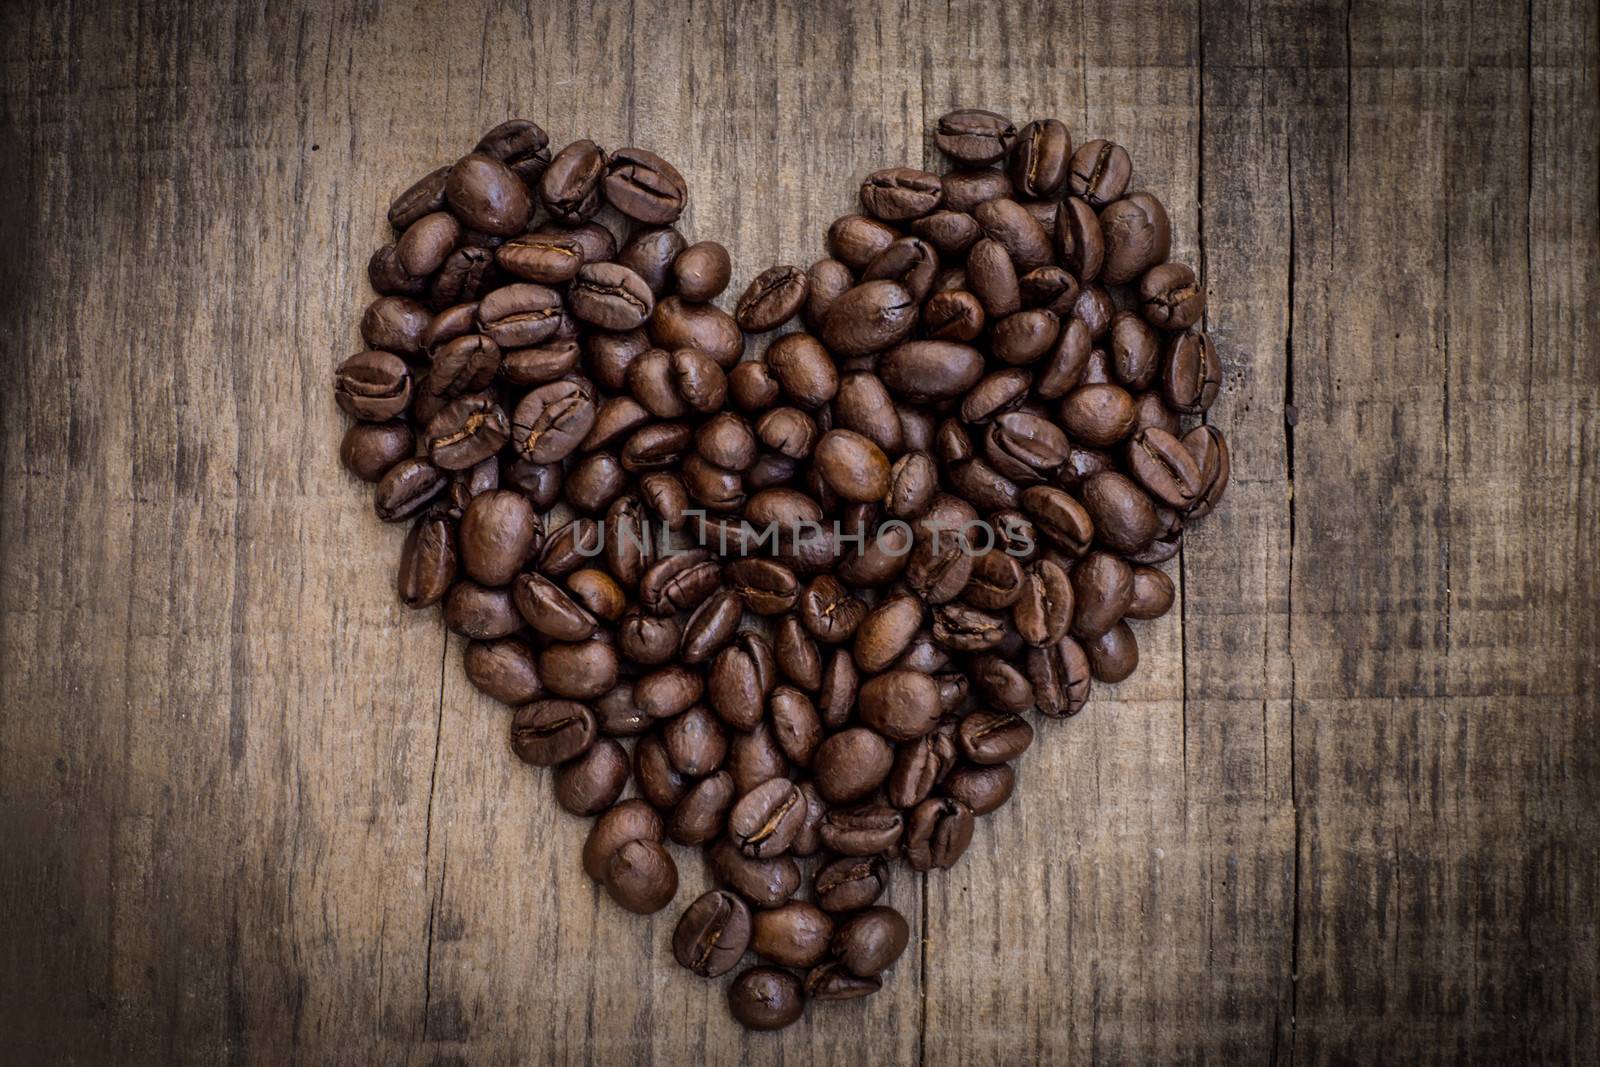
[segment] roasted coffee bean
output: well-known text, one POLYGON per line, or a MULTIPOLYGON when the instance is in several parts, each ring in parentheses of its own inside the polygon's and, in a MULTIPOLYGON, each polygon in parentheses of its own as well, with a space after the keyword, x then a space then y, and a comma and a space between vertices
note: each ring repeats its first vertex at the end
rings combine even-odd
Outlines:
POLYGON ((1037 711, 1051 717, 1073 716, 1081 711, 1090 694, 1090 672, 1088 660, 1081 645, 1069 635, 1049 645, 1029 649, 1026 662, 1026 669, 1037 711))
POLYGON ((615 151, 605 160, 602 187, 606 200, 624 215, 650 225, 663 225, 675 221, 683 211, 687 200, 687 186, 681 174, 673 165, 654 153, 642 148, 626 147, 615 151))
POLYGON ((388 210, 387 218, 396 231, 403 231, 416 221, 426 215, 443 210, 445 206, 445 187, 451 168, 445 165, 429 173, 395 198, 388 210))
POLYGON ((575 815, 590 816, 606 811, 618 800, 628 780, 629 768, 627 753, 618 742, 608 737, 602 737, 596 741, 588 751, 558 767, 554 776, 554 790, 557 801, 563 809, 575 815))
MULTIPOLYGON (((935 641, 943 647, 956 652, 977 652, 992 648, 999 644, 1005 636, 1005 622, 1000 617, 960 603, 939 605, 934 609, 932 631, 935 641)), ((945 704, 941 697, 941 708, 945 704)))
POLYGON ((600 208, 600 185, 606 169, 606 154, 591 140, 579 140, 568 145, 555 155, 541 177, 539 185, 541 202, 555 219, 567 225, 576 225, 592 217, 600 208))
POLYGON ((1066 180, 1072 149, 1070 134, 1064 124, 1053 118, 1031 120, 1019 133, 1008 166, 1012 182, 1021 195, 1029 197, 1050 197, 1057 193, 1066 180))
POLYGON ((958 163, 981 166, 993 163, 1006 156, 1011 150, 1017 136, 1015 128, 1010 121, 995 113, 980 109, 959 109, 941 116, 935 127, 934 136, 935 145, 944 154, 958 163))
POLYGON ((1054 262, 1050 236, 1029 211, 1010 198, 997 198, 978 205, 973 211, 973 215, 986 237, 998 243, 1009 255, 1019 275, 1054 262))
POLYGON ((1091 337, 1098 340, 1107 334, 1116 311, 1115 304, 1107 290, 1098 281, 1082 285, 1073 306, 1073 315, 1085 324, 1091 337))
POLYGON ((984 364, 981 354, 969 345, 948 341, 908 341, 892 348, 880 357, 877 373, 891 393, 912 403, 932 403, 960 397, 973 387, 982 376, 984 364))
POLYGON ((1012 609, 1012 616, 1017 632, 1028 645, 1042 647, 1058 641, 1068 632, 1074 615, 1075 603, 1073 588, 1067 572, 1055 562, 1042 558, 1029 565, 1023 577, 1020 594, 1012 609))
POLYGON ((439 270, 448 257, 460 244, 462 233, 460 222, 448 212, 437 212, 418 219, 401 234, 394 247, 393 263, 398 272, 407 279, 424 280, 439 270))
POLYGON ((688 245, 681 232, 670 226, 638 228, 622 246, 616 257, 618 263, 632 270, 646 281, 654 295, 659 298, 670 290, 673 282, 673 265, 688 245))
POLYGON ((408 534, 402 551, 397 582, 398 591, 403 602, 410 608, 420 608, 433 605, 443 599, 455 578, 457 567, 457 553, 454 523, 443 515, 431 513, 419 519, 408 534))
POLYGON ((1187 520, 1199 519, 1210 513, 1226 488, 1231 474, 1231 462, 1229 450, 1224 437, 1214 426, 1202 425, 1185 435, 1182 441, 1200 467, 1203 491, 1186 513, 1187 520))
POLYGON ((1017 666, 994 653, 974 657, 970 664, 971 683, 984 704, 997 710, 1019 714, 1034 708, 1035 696, 1027 676, 1017 666))
POLYGON ((817 749, 813 762, 814 780, 823 798, 832 804, 848 803, 870 796, 889 775, 893 761, 893 749, 879 734, 869 729, 854 728, 839 731, 827 737, 817 749))
POLYGON ((678 877, 675 863, 662 845, 653 841, 636 839, 624 843, 614 852, 608 862, 604 884, 611 899, 628 911, 640 914, 651 914, 664 908, 675 896, 678 884, 678 877))
POLYGON ((986 320, 982 302, 972 293, 961 290, 951 290, 933 295, 923 308, 922 321, 928 337, 935 340, 964 342, 974 341, 982 333, 986 320))
POLYGON ((672 295, 657 303, 648 325, 650 338, 658 346, 669 351, 681 348, 694 348, 705 353, 727 372, 738 362, 744 351, 744 336, 735 320, 725 312, 711 304, 687 303, 682 295, 672 295))
MULTIPOLYGON (((784 616, 779 623, 774 643, 775 660, 781 674, 801 690, 814 693, 821 686, 822 668, 821 656, 816 642, 806 630, 797 616, 790 614, 784 616)), ((797 762, 809 764, 809 758, 797 762)))
POLYGON ((587 263, 580 268, 568 294, 574 316, 601 328, 616 331, 632 329, 644 324, 655 307, 654 296, 647 282, 637 274, 619 263, 587 263))
POLYGON ((1105 448, 1116 444, 1126 438, 1133 426, 1135 411, 1133 399, 1124 388, 1108 384, 1082 385, 1068 394, 1061 407, 1062 426, 1072 438, 1094 447, 1105 448))
POLYGON ((836 299, 856 283, 850 268, 838 260, 828 257, 814 262, 807 271, 807 295, 803 317, 808 328, 815 332, 819 331, 828 311, 836 299))
POLYGON ((995 323, 990 335, 991 353, 1002 363, 1014 366, 1024 366, 1038 361, 1052 349, 1060 332, 1060 321, 1057 315, 1045 309, 1030 309, 1014 312, 995 323))
POLYGON ((828 230, 826 244, 830 256, 843 263, 852 271, 860 272, 900 235, 897 231, 881 222, 864 215, 845 215, 835 220, 828 230))
POLYGON ((897 846, 903 834, 904 825, 901 813, 888 805, 868 805, 859 807, 831 809, 824 819, 820 831, 824 844, 835 852, 848 856, 867 856, 888 852, 897 846))
POLYGON ((828 643, 837 643, 850 640, 868 609, 862 601, 849 594, 843 585, 830 575, 824 574, 813 578, 801 593, 798 602, 799 616, 807 631, 818 640, 828 643))
POLYGON ((1137 643, 1132 631, 1125 622, 1119 622, 1116 626, 1089 641, 1085 647, 1091 669, 1096 680, 1108 683, 1117 683, 1129 677, 1137 667, 1138 659, 1137 643))
POLYGON ((722 245, 712 241, 702 241, 689 246, 679 254, 672 268, 678 292, 682 299, 694 303, 703 303, 716 297, 726 288, 731 277, 731 261, 727 251, 722 245))
POLYGON ((1162 373, 1162 395, 1173 411, 1193 415, 1204 414, 1214 401, 1221 384, 1221 369, 1211 339, 1204 331, 1190 330, 1174 336, 1168 341, 1162 373))
POLYGON ((836 914, 852 912, 871 906, 883 893, 888 883, 888 869, 881 856, 838 858, 818 869, 812 883, 818 905, 824 910, 836 914))
POLYGON ((937 683, 927 675, 909 670, 891 670, 866 680, 859 691, 859 712, 864 723, 893 741, 912 740, 929 732, 937 723, 941 710, 937 683))
POLYGON ((888 392, 881 379, 871 372, 853 372, 841 379, 832 405, 835 429, 853 431, 866 439, 885 455, 898 455, 903 449, 903 429, 888 392))
POLYGON ((729 1011, 739 1023, 748 1029, 760 1031, 779 1030, 797 1021, 804 1010, 805 992, 798 978, 788 971, 771 967, 752 967, 742 972, 728 988, 729 1011))
POLYGON ((633 361, 653 347, 645 330, 638 329, 618 333, 592 332, 583 339, 583 348, 588 360, 588 368, 602 388, 615 393, 625 389, 626 374, 633 361))
POLYGON ((552 644, 539 654, 539 670, 548 690, 558 696, 579 700, 592 700, 614 687, 617 681, 620 665, 614 648, 605 640, 591 639, 579 642, 552 644))
POLYGON ((424 458, 414 457, 402 460, 391 468, 377 483, 374 494, 374 505, 377 516, 384 522, 403 521, 417 515, 431 503, 449 484, 449 474, 424 458))
POLYGON ((1004 246, 991 238, 985 237, 974 244, 968 255, 966 271, 968 284, 981 303, 988 319, 999 320, 1021 309, 1021 292, 1017 267, 1004 246))
POLYGON ((827 912, 811 903, 792 901, 778 908, 759 911, 752 916, 752 934, 749 946, 766 959, 785 966, 808 967, 820 963, 828 953, 835 923, 827 912))
POLYGON ((542 687, 538 676, 536 657, 530 646, 519 637, 504 637, 495 640, 470 642, 464 654, 464 671, 474 687, 492 698, 511 705, 520 705, 532 702, 542 693, 542 687))
POLYGON ((1103 139, 1096 139, 1081 145, 1071 158, 1067 183, 1068 189, 1073 197, 1082 198, 1095 208, 1100 209, 1121 197, 1128 186, 1132 171, 1131 158, 1124 147, 1103 139))
POLYGON ((412 381, 409 369, 402 359, 390 352, 370 350, 352 356, 341 364, 336 373, 336 399, 341 409, 355 418, 372 422, 385 421, 403 413, 411 400, 412 381))
POLYGON ((700 780, 674 806, 667 828, 668 836, 677 843, 687 845, 702 845, 711 842, 722 833, 727 817, 737 793, 732 776, 726 771, 719 771, 700 780))
POLYGON ((536 346, 552 338, 561 324, 562 310, 560 295, 546 286, 529 283, 517 283, 493 290, 479 301, 477 312, 478 328, 503 350, 536 346))
POLYGON ((1145 272, 1139 283, 1139 295, 1142 313, 1147 321, 1157 328, 1176 331, 1189 329, 1200 321, 1205 305, 1205 290, 1198 282, 1192 268, 1182 263, 1162 263, 1145 272))
POLYGON ((492 490, 475 496, 462 515, 460 537, 462 563, 467 574, 484 586, 493 587, 507 585, 538 550, 541 531, 537 515, 529 501, 521 494, 511 490, 492 490))
MULTIPOLYGON (((943 255, 954 257, 966 252, 982 234, 975 218, 965 210, 939 210, 911 222, 910 227, 913 233, 927 241, 943 255)), ((941 197, 945 185, 941 180, 941 197)))
POLYGON ((941 729, 897 748, 886 791, 887 798, 893 806, 904 809, 912 808, 927 798, 955 765, 957 753, 952 734, 941 729))
POLYGON ((1081 492, 1084 507, 1093 522, 1096 539, 1119 551, 1133 552, 1141 549, 1156 537, 1160 530, 1156 509, 1149 496, 1130 479, 1115 471, 1105 471, 1093 475, 1084 482, 1081 492))
POLYGON ((550 162, 547 133, 537 124, 527 119, 511 119, 498 125, 487 132, 473 149, 475 153, 489 156, 502 162, 532 189, 550 162))
POLYGON ((900 283, 919 304, 927 298, 935 281, 939 263, 938 256, 932 245, 918 237, 901 237, 894 241, 869 263, 863 273, 862 281, 886 279, 900 283))
POLYGON ((917 805, 908 816, 903 846, 908 864, 915 870, 949 869, 956 863, 970 845, 973 833, 973 813, 963 802, 949 798, 930 798, 917 805))
POLYGON ((495 260, 506 273, 527 281, 548 285, 565 284, 573 279, 585 261, 582 241, 572 231, 547 228, 513 237, 494 251, 495 260))
POLYGON ((1163 572, 1148 566, 1136 566, 1133 570, 1132 596, 1124 614, 1127 618, 1147 620, 1161 617, 1173 606, 1176 592, 1172 579, 1163 572))
POLYGON ((804 794, 787 778, 774 778, 763 783, 740 798, 730 812, 728 822, 730 838, 746 856, 758 859, 768 859, 786 852, 804 821, 806 806, 804 794))
POLYGON ((1034 529, 1047 540, 1074 556, 1082 555, 1088 548, 1097 530, 1087 509, 1066 491, 1054 486, 1032 486, 1022 492, 1020 501, 1022 509, 1034 525, 1034 529))
POLYGON ((924 610, 920 597, 904 595, 886 599, 867 614, 856 630, 854 645, 854 659, 862 669, 872 673, 886 669, 910 644, 922 622, 924 610))
POLYGON ((1131 567, 1116 555, 1105 552, 1092 552, 1078 563, 1070 573, 1076 603, 1071 633, 1080 638, 1091 639, 1107 631, 1122 618, 1131 602, 1133 593, 1133 572, 1131 567))
POLYGON ((815 409, 833 399, 838 390, 839 380, 832 356, 816 339, 805 333, 798 332, 783 335, 769 347, 765 356, 767 365, 781 386, 783 393, 801 407, 815 409))
POLYGON ((922 516, 914 524, 914 541, 907 566, 906 577, 913 589, 930 605, 945 603, 959 595, 972 575, 973 554, 965 533, 967 529, 978 525, 978 516, 970 505, 956 497, 942 494, 936 496, 922 516))
POLYGON ((902 222, 928 215, 937 208, 942 197, 941 181, 937 175, 910 167, 894 167, 874 172, 867 177, 860 188, 860 199, 867 212, 876 218, 889 222, 902 222))
POLYGON ((852 914, 840 922, 831 942, 831 952, 844 967, 859 977, 877 976, 897 960, 909 942, 910 930, 903 916, 893 908, 885 906, 873 906, 852 914))
POLYGON ((486 394, 469 394, 448 403, 430 421, 423 438, 432 462, 441 469, 455 471, 464 470, 495 456, 510 438, 510 427, 504 411, 486 394))
POLYGON ((727 568, 726 577, 731 587, 739 591, 749 609, 759 614, 770 615, 781 614, 793 608, 799 597, 799 584, 792 570, 778 562, 750 558, 737 560, 727 568))
POLYGON ((399 463, 415 453, 415 437, 409 426, 403 421, 396 419, 383 422, 353 422, 347 429, 340 446, 340 456, 343 465, 364 482, 378 482, 399 463))
POLYGON ((596 720, 592 712, 586 705, 568 700, 539 700, 518 709, 511 726, 511 742, 516 753, 523 761, 536 766, 554 766, 584 753, 593 744, 598 732, 596 720))
POLYGON ((721 890, 711 890, 701 896, 685 910, 675 929, 672 942, 674 957, 681 966, 702 977, 718 977, 736 966, 750 945, 753 929, 751 912, 736 894, 721 890))
POLYGON ((452 166, 445 184, 445 197, 451 211, 471 230, 495 236, 508 237, 520 233, 526 226, 532 212, 532 204, 526 183, 500 160, 490 155, 474 153, 464 157, 452 166))
POLYGON ((1024 593, 1024 575, 1022 565, 1002 548, 995 546, 975 556, 972 573, 960 596, 964 602, 974 607, 988 611, 996 611, 1012 607, 1024 593))
POLYGON ((420 356, 423 351, 422 336, 433 316, 421 305, 404 297, 380 296, 369 305, 363 314, 360 324, 362 338, 369 348, 407 356, 420 356))
POLYGON ((620 802, 599 816, 591 826, 582 850, 582 865, 586 874, 596 882, 604 882, 611 858, 627 842, 639 840, 659 843, 663 839, 664 826, 660 815, 644 799, 630 798, 620 802))
POLYGON ((1008 764, 1000 764, 992 766, 963 766, 953 770, 941 787, 946 795, 966 805, 975 816, 987 814, 1003 806, 1010 797, 1015 787, 1015 774, 1008 764))
POLYGON ((738 301, 735 318, 741 328, 751 332, 763 332, 774 329, 793 318, 805 303, 808 291, 807 274, 798 267, 784 265, 769 268, 754 278, 738 301))
POLYGON ((1067 437, 1054 422, 1030 411, 1008 411, 996 416, 983 438, 989 461, 1003 474, 1015 480, 1024 482, 1047 477, 1065 462, 1070 449, 1067 437))
POLYGON ((1127 444, 1127 466, 1142 487, 1158 500, 1180 510, 1189 508, 1204 490, 1200 465, 1177 437, 1164 430, 1152 427, 1138 432, 1127 444))
POLYGON ((680 651, 684 663, 694 664, 706 662, 735 637, 743 609, 742 600, 736 590, 722 589, 715 593, 694 610, 684 627, 680 651))
POLYGON ((514 634, 525 625, 515 606, 509 589, 489 589, 469 580, 460 580, 452 587, 445 600, 444 615, 446 625, 451 631, 473 640, 490 640, 514 634))
POLYGON ((635 783, 643 797, 657 809, 666 810, 673 808, 685 799, 694 781, 674 767, 663 743, 656 732, 639 738, 633 753, 635 783))
POLYGON ((1110 331, 1110 349, 1115 377, 1129 390, 1140 391, 1149 388, 1154 381, 1160 366, 1160 338, 1156 331, 1134 312, 1122 311, 1113 316, 1110 331))
POLYGON ((1033 740, 1033 728, 1026 720, 1014 714, 980 710, 970 714, 963 719, 957 731, 957 741, 964 757, 972 762, 985 765, 1009 762, 1024 752, 1033 740))
POLYGON ((1157 264, 1164 263, 1170 250, 1170 223, 1165 209, 1158 199, 1148 193, 1136 192, 1109 204, 1100 211, 1099 220, 1105 244, 1105 259, 1099 278, 1107 284, 1120 285, 1133 281, 1157 264))
POLYGON ((776 684, 775 665, 769 645, 761 635, 748 631, 741 634, 735 643, 719 652, 713 661, 707 680, 707 697, 713 708, 727 724, 738 730, 750 731, 761 721, 767 698, 776 684))
POLYGON ((861 283, 838 297, 831 306, 823 322, 822 340, 830 351, 845 356, 869 355, 891 347, 906 337, 916 323, 918 311, 916 300, 906 288, 896 282, 880 279, 861 283))
POLYGON ((1014 192, 1011 181, 1003 171, 985 168, 957 168, 942 174, 943 206, 950 211, 971 214, 980 204, 995 199, 1012 197, 1014 192))
POLYGON ((768 859, 757 859, 746 856, 728 838, 722 838, 708 852, 709 867, 717 881, 735 891, 754 907, 771 909, 787 903, 799 889, 801 878, 799 869, 792 857, 784 856, 768 859))
POLYGON ((704 680, 698 671, 674 664, 643 675, 634 684, 633 702, 653 719, 669 719, 685 713, 700 699, 705 690, 704 680))
POLYGON ((714 772, 720 767, 727 753, 727 739, 725 730, 715 716, 705 707, 697 705, 669 720, 662 726, 662 743, 671 762, 678 772, 692 778, 699 778, 714 772))

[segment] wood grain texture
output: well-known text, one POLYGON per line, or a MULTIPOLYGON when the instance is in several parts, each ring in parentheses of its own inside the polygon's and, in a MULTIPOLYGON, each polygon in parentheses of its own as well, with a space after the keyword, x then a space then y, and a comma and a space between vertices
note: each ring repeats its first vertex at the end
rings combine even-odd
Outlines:
MULTIPOLYGON (((834 1062, 863 1052, 872 1062, 1588 1062, 1600 1057, 1600 549, 1600 15, 1588 0, 1134 4, 674 2, 217 4, 7 4, 0 15, 4 83, 0 439, 0 1023, 15 1062, 166 1063, 834 1062), (437 615, 404 611, 391 588, 402 533, 373 519, 366 490, 339 469, 330 368, 356 344, 366 261, 392 194, 509 114, 538 118, 556 138, 656 146, 681 165, 693 194, 684 230, 735 249, 734 293, 764 265, 810 261, 860 176, 885 162, 936 161, 925 126, 956 102, 1065 118, 1076 139, 1115 137, 1173 214, 1176 253, 1202 267, 1228 382, 1211 416, 1233 442, 1235 478, 1221 509, 1185 539, 1182 611, 1140 629, 1142 669, 1071 722, 1042 724, 1014 803, 988 819, 956 871, 895 880, 892 896, 924 934, 877 997, 822 1009, 781 1035, 743 1035, 726 1016, 722 984, 693 981, 670 961, 670 913, 643 920, 610 906, 576 867, 583 826, 552 805, 545 777, 505 755, 505 713, 469 688, 437 615)), ((691 861, 680 900, 706 880, 691 861)))

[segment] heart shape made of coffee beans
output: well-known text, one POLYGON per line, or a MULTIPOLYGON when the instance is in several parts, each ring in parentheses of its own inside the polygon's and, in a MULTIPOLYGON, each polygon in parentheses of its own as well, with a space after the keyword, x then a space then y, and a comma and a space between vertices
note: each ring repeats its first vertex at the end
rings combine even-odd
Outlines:
POLYGON ((682 912, 671 947, 685 969, 714 978, 759 955, 727 988, 732 1015, 754 1030, 790 1025, 807 1003, 871 995, 910 939, 905 918, 879 901, 896 858, 920 872, 956 864, 981 817, 1008 801, 1034 725, 1078 714, 1094 681, 1121 682, 1138 664, 1132 621, 1158 618, 1174 604, 1174 582, 1156 566, 1176 554, 1182 529, 1212 510, 1230 478, 1228 446, 1202 418, 1220 389, 1221 366, 1200 321, 1206 294, 1189 266, 1169 261, 1171 226, 1161 201, 1132 187, 1129 153, 1105 139, 1078 146, 1054 118, 1015 127, 994 112, 963 108, 941 117, 932 135, 950 170, 886 167, 860 183, 860 208, 827 229, 825 259, 761 271, 729 314, 714 304, 733 274, 727 250, 674 229, 688 195, 683 176, 654 152, 575 141, 553 155, 535 122, 510 120, 397 196, 388 214, 396 236, 369 261, 375 298, 360 320, 365 349, 337 367, 337 403, 353 419, 340 446, 344 466, 372 484, 380 520, 409 523, 397 584, 406 606, 442 605, 448 628, 465 637, 464 672, 479 690, 513 707, 511 749, 528 764, 550 768, 559 805, 594 820, 582 852, 583 869, 628 911, 654 913, 677 896, 677 862, 664 843, 703 848, 717 885, 682 912), (751 338, 795 323, 748 358, 751 338))

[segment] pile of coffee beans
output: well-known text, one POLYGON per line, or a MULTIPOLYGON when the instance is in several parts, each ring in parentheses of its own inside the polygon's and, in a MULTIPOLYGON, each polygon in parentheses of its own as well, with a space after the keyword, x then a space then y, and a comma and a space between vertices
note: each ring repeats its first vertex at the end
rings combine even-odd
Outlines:
POLYGON ((540 126, 518 119, 491 129, 468 155, 417 180, 389 208, 394 237, 369 262, 376 298, 360 320, 366 348, 337 367, 337 403, 353 418, 340 449, 345 467, 374 486, 378 517, 411 524, 399 562, 399 596, 412 608, 441 604, 448 627, 465 638, 464 671, 479 690, 511 706, 510 745, 524 762, 551 769, 557 804, 592 822, 582 867, 623 909, 652 914, 675 899, 682 846, 702 849, 717 887, 687 905, 670 940, 675 958, 698 976, 720 976, 759 956, 727 989, 733 1016, 755 1030, 790 1025, 807 1003, 871 995, 911 939, 905 917, 879 902, 896 858, 918 873, 955 864, 971 842, 975 820, 1007 803, 1036 722, 1078 714, 1096 681, 1121 682, 1139 660, 1132 621, 1158 618, 1174 604, 1174 582, 1156 566, 1176 555, 1183 528, 1213 509, 1229 478, 1229 449, 1218 430, 1199 421, 1219 392, 1220 363, 1200 322, 1206 294, 1190 266, 1168 260, 1172 229, 1161 201, 1136 187, 1127 150, 1103 139, 1076 147, 1061 121, 1037 118, 1020 129, 990 111, 962 109, 941 117, 931 136, 950 169, 883 168, 860 183, 860 209, 828 227, 825 259, 762 271, 728 312, 715 305, 733 275, 728 250, 674 229, 688 194, 680 172, 652 151, 576 141, 553 153, 540 126))

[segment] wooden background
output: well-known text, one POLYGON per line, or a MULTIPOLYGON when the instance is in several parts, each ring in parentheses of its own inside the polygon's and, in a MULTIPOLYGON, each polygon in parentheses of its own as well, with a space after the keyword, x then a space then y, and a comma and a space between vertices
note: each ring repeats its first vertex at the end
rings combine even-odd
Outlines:
POLYGON ((0 222, 3 504, 0 510, 0 1060, 18 1063, 835 1062, 864 1051, 872 1062, 1595 1062, 1600 1024, 1600 608, 1600 17, 1592 0, 1390 2, 846 3, 722 0, 523 4, 356 1, 327 3, 5 3, 0 222), (367 491, 339 468, 331 367, 356 347, 366 261, 391 195, 508 115, 537 118, 559 143, 581 135, 662 149, 691 181, 686 231, 735 250, 735 293, 761 266, 810 260, 862 174, 888 162, 935 162, 924 129, 956 103, 1065 119, 1076 138, 1115 137, 1172 211, 1178 253, 1203 268, 1228 385, 1212 416, 1234 442, 1234 486, 1180 557, 1183 610, 1141 630, 1145 666, 1074 722, 1043 726, 1014 800, 949 875, 899 877, 891 895, 926 935, 874 999, 818 1009, 781 1036, 741 1034, 726 1016, 722 985, 688 977, 665 947, 674 917, 627 917, 596 893, 575 861, 584 825, 553 808, 546 780, 505 753, 506 713, 469 688, 437 615, 401 609, 391 578, 403 531, 374 520, 367 491))

